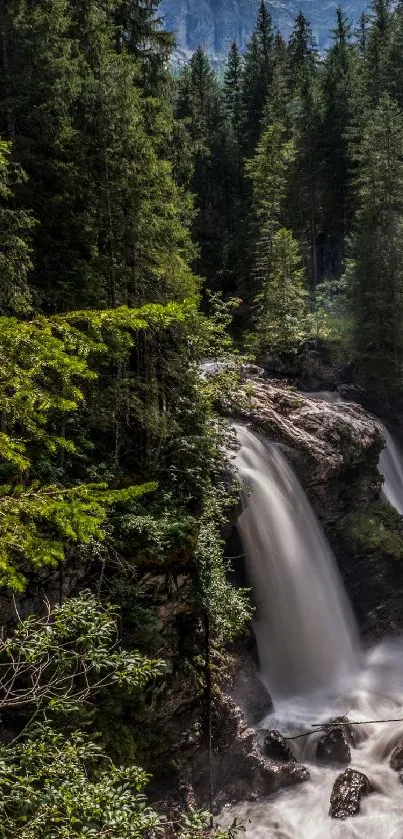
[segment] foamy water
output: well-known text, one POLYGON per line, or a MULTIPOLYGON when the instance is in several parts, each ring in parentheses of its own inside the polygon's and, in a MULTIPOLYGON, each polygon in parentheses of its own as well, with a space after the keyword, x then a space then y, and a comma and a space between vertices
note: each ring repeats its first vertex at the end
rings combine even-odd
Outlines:
MULTIPOLYGON (((343 821, 332 819, 329 815, 330 796, 335 779, 346 767, 339 765, 326 765, 315 761, 316 745, 321 734, 315 733, 291 743, 298 758, 308 767, 311 777, 309 781, 254 803, 247 803, 230 808, 220 818, 220 823, 227 823, 238 816, 246 827, 245 839, 351 839, 403 839, 403 786, 399 781, 398 774, 389 767, 390 754, 403 734, 403 720, 398 722, 380 722, 355 727, 356 747, 351 747, 352 757, 350 767, 366 773, 374 792, 362 799, 360 813, 343 821)), ((357 674, 349 690, 338 696, 317 693, 303 699, 293 698, 276 704, 275 713, 263 720, 261 726, 267 728, 278 728, 285 736, 310 730, 312 723, 324 722, 336 716, 347 714, 350 721, 386 720, 403 718, 403 639, 381 643, 368 653, 362 671, 357 674)))

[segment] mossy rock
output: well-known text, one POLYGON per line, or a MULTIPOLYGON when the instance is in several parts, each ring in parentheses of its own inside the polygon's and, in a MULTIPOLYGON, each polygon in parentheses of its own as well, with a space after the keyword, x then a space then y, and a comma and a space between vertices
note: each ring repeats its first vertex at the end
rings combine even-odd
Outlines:
POLYGON ((403 560, 403 519, 393 507, 380 502, 376 502, 361 510, 353 512, 344 517, 339 525, 338 531, 344 540, 348 541, 354 552, 378 553, 393 560, 403 560))
POLYGON ((357 511, 348 514, 338 523, 332 538, 333 546, 341 568, 348 594, 352 603, 363 634, 377 639, 386 634, 402 633, 403 627, 403 519, 393 507, 380 502, 372 503, 357 511))

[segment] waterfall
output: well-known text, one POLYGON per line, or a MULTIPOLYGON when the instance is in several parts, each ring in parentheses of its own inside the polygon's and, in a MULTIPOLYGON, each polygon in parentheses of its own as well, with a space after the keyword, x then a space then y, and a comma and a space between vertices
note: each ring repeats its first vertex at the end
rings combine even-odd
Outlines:
POLYGON ((390 432, 384 427, 384 432, 386 447, 381 453, 379 461, 379 470, 384 477, 383 494, 387 501, 396 508, 399 514, 403 515, 403 456, 390 432))
POLYGON ((238 521, 238 528, 245 552, 247 571, 253 590, 257 607, 257 615, 255 625, 262 676, 274 697, 308 693, 317 689, 339 685, 357 669, 358 645, 352 614, 327 540, 293 471, 277 446, 262 443, 259 438, 243 426, 236 426, 240 448, 234 460, 244 487, 244 509, 238 521))
MULTIPOLYGON (((317 733, 292 741, 295 753, 308 767, 312 781, 278 793, 272 798, 239 804, 221 815, 223 824, 229 826, 237 816, 245 823, 245 839, 360 839, 403 839, 402 787, 399 776, 389 765, 392 748, 403 739, 403 639, 386 640, 364 653, 359 653, 354 625, 330 548, 292 469, 277 446, 263 442, 243 426, 236 426, 240 448, 234 458, 244 487, 244 508, 239 520, 239 530, 244 547, 249 577, 257 606, 256 629, 262 676, 274 698, 275 710, 259 724, 264 728, 274 728, 292 736, 311 731, 311 727, 347 713, 349 721, 361 723, 355 745, 351 745, 351 767, 365 773, 373 790, 362 802, 360 814, 344 821, 329 818, 329 801, 335 779, 344 768, 336 763, 321 764, 316 756, 317 733)), ((386 431, 388 447, 379 467, 385 472, 388 497, 396 506, 403 497, 398 487, 393 501, 390 487, 401 481, 400 454, 386 431)))

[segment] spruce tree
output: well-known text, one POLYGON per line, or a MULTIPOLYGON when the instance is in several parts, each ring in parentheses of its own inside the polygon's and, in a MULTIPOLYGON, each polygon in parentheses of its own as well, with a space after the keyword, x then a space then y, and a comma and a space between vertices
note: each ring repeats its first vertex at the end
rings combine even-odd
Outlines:
POLYGON ((308 76, 314 74, 318 60, 317 48, 313 36, 311 27, 308 21, 305 17, 302 12, 299 12, 288 44, 289 70, 290 84, 292 90, 297 90, 305 81, 308 76))
POLYGON ((234 146, 231 122, 225 104, 223 93, 207 56, 199 47, 180 76, 177 107, 177 116, 187 123, 193 147, 194 169, 190 187, 196 195, 196 206, 197 212, 193 225, 193 234, 200 247, 200 257, 196 265, 198 273, 207 279, 210 286, 222 288, 233 280, 229 273, 233 268, 231 253, 232 232, 234 223, 238 158, 234 146))
POLYGON ((369 114, 357 155, 358 172, 356 182, 358 207, 352 244, 352 260, 349 265, 348 272, 353 311, 355 348, 359 374, 364 385, 383 398, 403 394, 403 157, 403 117, 398 105, 388 97, 383 97, 374 111, 369 114))
POLYGON ((306 311, 306 276, 298 246, 291 231, 284 227, 285 200, 287 189, 287 173, 295 153, 292 142, 287 141, 285 127, 280 123, 271 123, 265 129, 259 142, 254 157, 245 165, 252 185, 253 195, 250 225, 250 245, 251 287, 253 330, 249 343, 260 353, 289 351, 303 336, 306 311))
POLYGON ((226 64, 224 78, 224 94, 226 106, 230 119, 234 136, 239 147, 241 142, 242 118, 242 101, 241 97, 243 65, 243 60, 236 43, 233 42, 229 51, 226 64))
POLYGON ((273 61, 274 33, 271 16, 262 0, 259 10, 256 27, 248 44, 245 59, 242 89, 243 133, 243 145, 245 157, 250 157, 255 148, 261 132, 261 124, 265 106, 270 89, 273 73, 273 61))
POLYGON ((369 108, 377 105, 381 97, 387 93, 389 88, 389 68, 388 57, 390 48, 391 28, 391 0, 372 0, 371 5, 370 25, 366 41, 365 52, 365 69, 366 91, 369 108))
POLYGON ((352 203, 350 194, 351 164, 348 143, 348 135, 354 115, 354 87, 356 80, 356 60, 351 34, 351 28, 340 6, 337 10, 336 27, 333 33, 333 42, 325 58, 321 80, 323 103, 323 118, 321 126, 321 154, 323 158, 323 224, 327 250, 326 259, 328 271, 332 274, 340 273, 343 263, 344 240, 351 220, 352 203))
POLYGON ((301 12, 296 19, 295 26, 290 38, 288 51, 291 94, 290 112, 291 116, 291 129, 296 151, 296 155, 290 172, 288 206, 290 225, 299 240, 302 251, 307 253, 313 294, 321 274, 318 249, 318 241, 321 231, 321 201, 322 167, 319 143, 322 116, 317 53, 310 26, 301 12))

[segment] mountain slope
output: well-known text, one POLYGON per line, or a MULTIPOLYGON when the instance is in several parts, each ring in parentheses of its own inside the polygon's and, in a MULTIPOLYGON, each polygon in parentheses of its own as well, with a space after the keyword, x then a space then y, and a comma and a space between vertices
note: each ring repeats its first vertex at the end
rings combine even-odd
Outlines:
MULTIPOLYGON (((230 44, 235 40, 240 48, 244 49, 254 27, 260 0, 162 0, 161 10, 165 18, 165 24, 168 29, 175 32, 178 46, 178 56, 184 58, 194 51, 200 44, 213 59, 222 60, 227 55, 230 44)), ((301 10, 311 23, 319 48, 324 49, 329 41, 330 33, 333 28, 338 0, 279 0, 268 0, 266 4, 273 18, 274 23, 287 38, 290 33, 296 16, 301 10)), ((354 24, 367 6, 364 0, 348 0, 342 7, 354 24)))

